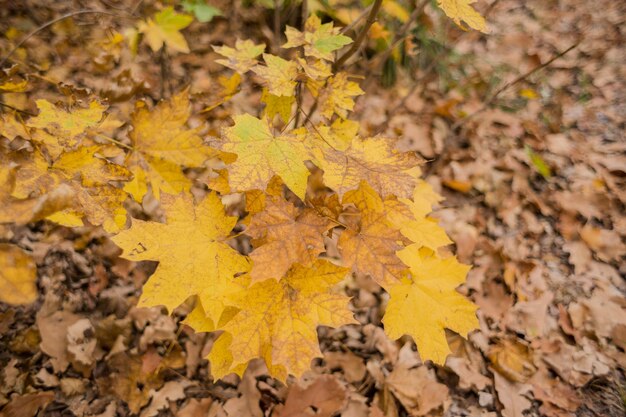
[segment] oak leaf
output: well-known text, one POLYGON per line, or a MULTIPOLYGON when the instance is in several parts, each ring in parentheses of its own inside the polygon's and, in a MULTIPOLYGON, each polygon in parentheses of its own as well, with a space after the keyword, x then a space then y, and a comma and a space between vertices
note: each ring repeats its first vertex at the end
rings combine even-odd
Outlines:
POLYGON ((472 330, 478 327, 478 321, 475 314, 476 306, 455 290, 463 283, 470 267, 459 263, 454 257, 440 258, 428 249, 421 249, 414 243, 397 254, 410 268, 411 278, 407 278, 387 289, 390 297, 383 320, 386 334, 392 339, 396 339, 406 334, 411 336, 417 345, 420 356, 424 361, 429 359, 438 364, 443 365, 450 351, 444 329, 447 328, 465 337, 472 330))
POLYGON ((266 201, 265 210, 253 216, 245 233, 254 238, 252 243, 255 248, 250 255, 253 262, 253 267, 250 274, 253 282, 271 278, 280 279, 295 262, 310 267, 317 259, 318 255, 325 250, 323 236, 332 226, 329 219, 319 216, 314 209, 306 208, 301 210, 282 198, 268 197, 266 201))
POLYGON ((29 304, 33 302, 37 299, 37 293, 36 280, 37 276, 35 260, 18 246, 6 244, 0 244, 0 302, 7 303, 13 305, 29 304))
POLYGON ((246 272, 249 268, 249 261, 225 243, 238 218, 226 216, 220 197, 212 193, 195 206, 190 195, 182 194, 175 196, 163 194, 161 202, 166 215, 166 223, 151 222, 134 219, 130 228, 121 232, 111 239, 123 250, 122 257, 134 261, 152 260, 160 262, 157 269, 144 286, 138 305, 142 307, 165 306, 170 312, 191 296, 197 295, 203 306, 208 318, 217 323, 226 306, 224 302, 226 294, 240 289, 244 283, 234 277, 238 274, 246 272))
POLYGON ((258 63, 256 57, 263 53, 266 47, 265 44, 256 44, 250 40, 244 40, 236 39, 235 48, 233 48, 226 46, 213 46, 214 51, 227 59, 218 59, 216 62, 227 67, 232 69, 241 74, 244 74, 258 63))
POLYGON ((300 198, 304 199, 309 171, 304 162, 309 159, 309 151, 304 143, 305 137, 298 130, 277 136, 271 132, 267 120, 261 120, 247 114, 234 116, 235 125, 225 129, 221 141, 216 141, 213 146, 225 152, 238 154, 236 161, 228 166, 230 187, 235 191, 243 191, 253 189, 264 190, 274 175, 278 175, 291 190, 300 198))
POLYGON ((249 361, 258 357, 264 358, 271 375, 284 381, 289 373, 299 377, 305 371, 309 369, 312 358, 321 355, 316 329, 318 325, 337 327, 342 325, 356 323, 348 306, 349 300, 348 296, 332 293, 332 288, 345 278, 347 270, 324 260, 318 260, 310 267, 296 265, 279 281, 271 279, 257 283, 245 290, 230 296, 233 305, 241 309, 223 328, 225 331, 214 344, 209 356, 213 377, 218 378, 232 372, 242 375, 249 361))
POLYGON ((471 5, 477 1, 475 0, 437 0, 438 6, 443 10, 445 14, 461 27, 463 27, 462 22, 464 22, 470 27, 476 30, 487 33, 487 26, 484 17, 477 12, 471 5))
POLYGON ((219 154, 205 144, 198 133, 199 128, 191 129, 186 126, 191 113, 188 90, 184 90, 167 101, 161 102, 151 111, 141 105, 132 116, 133 129, 130 134, 131 144, 131 150, 126 159, 126 164, 134 176, 133 180, 125 185, 125 190, 131 194, 136 201, 141 202, 150 184, 154 196, 159 199, 161 192, 175 194, 189 190, 192 182, 184 175, 181 166, 190 167, 200 167, 208 159, 219 154))
POLYGON ((162 10, 154 15, 154 20, 149 18, 145 21, 140 22, 137 27, 139 32, 143 33, 151 49, 156 52, 162 48, 164 44, 172 50, 186 53, 190 52, 188 45, 184 37, 179 31, 190 25, 193 20, 192 16, 178 13, 170 6, 162 10))

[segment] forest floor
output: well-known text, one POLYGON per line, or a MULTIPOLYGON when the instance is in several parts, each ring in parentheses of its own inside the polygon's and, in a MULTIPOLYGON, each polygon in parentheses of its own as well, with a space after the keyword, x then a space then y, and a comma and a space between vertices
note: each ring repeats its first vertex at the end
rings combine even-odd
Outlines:
MULTIPOLYGON (((410 338, 392 342, 384 335, 380 321, 384 297, 379 287, 365 284, 348 288, 361 325, 318 329, 324 359, 315 360, 311 372, 286 386, 268 377, 263 364, 252 362, 242 379, 233 375, 213 382, 206 357, 215 336, 196 333, 159 309, 135 308, 143 284, 156 265, 152 263, 135 264, 118 257, 120 252, 101 229, 57 227, 47 223, 0 229, 2 238, 31 251, 37 262, 39 299, 33 306, 14 308, 0 304, 0 417, 50 416, 232 416, 491 416, 624 416, 626 411, 626 244, 626 48, 626 3, 607 0, 479 0, 476 5, 489 21, 490 33, 464 32, 428 5, 420 22, 437 31, 438 47, 428 51, 423 33, 414 40, 420 52, 412 68, 397 68, 397 82, 390 88, 381 87, 381 66, 374 54, 349 65, 351 73, 364 76, 360 83, 366 94, 359 98, 352 118, 360 120, 362 136, 380 134, 397 140, 399 149, 416 151, 425 159, 424 176, 446 199, 434 213, 455 243, 453 250, 462 262, 473 265, 463 290, 477 304, 480 327, 466 340, 451 332, 448 337, 454 353, 442 367, 421 361, 410 338)), ((196 22, 183 31, 192 52, 160 57, 143 45, 135 58, 123 50, 112 64, 95 65, 107 59, 97 45, 114 29, 121 32, 134 22, 105 15, 77 15, 38 32, 7 60, 32 75, 27 93, 2 93, 3 104, 35 113, 34 99, 86 98, 91 92, 108 99, 112 112, 130 112, 137 97, 166 98, 190 84, 197 112, 223 69, 216 63, 211 44, 233 44, 236 37, 267 41, 272 39, 271 12, 258 7, 247 9, 224 1, 214 3, 230 13, 207 24, 196 22)), ((0 11, 0 55, 4 57, 29 31, 64 14, 83 9, 135 11, 140 17, 154 2, 90 1, 47 2, 29 0, 4 3, 0 11)), ((222 125, 233 113, 256 112, 248 97, 236 97, 207 115, 210 126, 222 125)))

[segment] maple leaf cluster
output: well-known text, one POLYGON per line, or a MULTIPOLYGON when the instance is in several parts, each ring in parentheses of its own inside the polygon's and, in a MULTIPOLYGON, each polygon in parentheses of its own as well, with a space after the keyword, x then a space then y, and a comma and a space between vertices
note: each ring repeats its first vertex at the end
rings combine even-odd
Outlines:
MULTIPOLYGON (((224 58, 216 61, 234 71, 232 77, 220 80, 224 92, 204 109, 208 111, 230 98, 237 90, 242 75, 251 72, 262 86, 263 115, 238 114, 218 138, 203 139, 204 126, 189 127, 191 108, 188 90, 151 108, 144 102, 138 102, 129 122, 131 129, 125 142, 110 137, 108 133, 125 123, 107 114, 107 107, 95 99, 85 107, 64 108, 40 99, 37 103, 39 114, 25 121, 13 114, 3 115, 0 132, 11 143, 2 147, 0 177, 1 222, 21 224, 44 219, 69 227, 88 225, 102 226, 123 251, 122 256, 132 261, 157 260, 159 265, 144 287, 139 306, 165 306, 170 312, 192 298, 196 305, 184 322, 198 331, 221 331, 209 355, 214 377, 219 378, 233 371, 241 375, 251 359, 262 357, 273 376, 284 380, 288 374, 299 375, 309 368, 311 359, 321 354, 316 330, 319 325, 335 327, 356 323, 350 308, 350 299, 339 291, 338 285, 352 274, 368 275, 390 295, 383 321, 386 333, 393 339, 408 334, 415 340, 421 357, 442 364, 449 352, 444 328, 465 335, 477 326, 474 305, 456 291, 470 269, 440 249, 452 242, 429 214, 441 197, 420 177, 419 160, 413 153, 395 152, 392 140, 381 137, 360 138, 358 123, 347 119, 362 91, 350 74, 332 69, 337 50, 353 42, 330 23, 323 24, 315 14, 308 19, 303 32, 288 26, 282 57, 264 52, 265 45, 239 39, 234 46, 213 47, 224 58), (124 203, 130 200, 140 203, 149 195, 158 200, 165 215, 162 222, 132 219, 129 227, 124 203), (193 183, 185 171, 188 167, 211 170, 210 193, 197 202, 190 193, 193 183), (245 199, 245 216, 230 216, 221 196, 237 193, 245 199), (234 228, 242 226, 254 249, 247 256, 235 248, 234 228), (305 93, 315 101, 321 117, 316 122, 300 106, 305 93), (327 249, 333 244, 338 249, 335 257, 327 249)), ((183 38, 170 35, 190 23, 168 9, 138 27, 154 50, 165 44, 183 52, 188 47, 183 38)), ((1 284, 15 281, 11 267, 3 268, 1 284)), ((19 294, 7 302, 21 303, 19 294)))

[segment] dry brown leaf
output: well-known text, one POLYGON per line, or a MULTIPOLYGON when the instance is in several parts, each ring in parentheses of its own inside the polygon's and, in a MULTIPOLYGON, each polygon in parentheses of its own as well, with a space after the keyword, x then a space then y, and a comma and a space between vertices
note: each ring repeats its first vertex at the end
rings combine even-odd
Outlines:
POLYGON ((303 417, 307 416, 326 417, 330 417, 336 413, 344 407, 346 400, 346 389, 334 376, 328 375, 322 375, 309 384, 296 383, 290 389, 284 407, 279 410, 278 417, 303 417))
POLYGON ((0 417, 32 417, 38 415, 38 412, 45 409, 47 405, 53 401, 55 396, 53 392, 47 391, 41 391, 39 392, 31 393, 23 395, 16 395, 12 397, 10 401, 0 412, 0 417))
POLYGON ((435 410, 441 409, 445 412, 450 402, 448 388, 443 384, 439 383, 431 370, 424 366, 410 369, 402 366, 396 366, 386 379, 386 383, 390 390, 405 408, 411 416, 424 416, 435 410))
POLYGON ((80 317, 72 313, 65 311, 57 311, 47 316, 43 309, 37 316, 36 322, 41 336, 41 343, 40 345, 41 351, 50 356, 53 367, 56 373, 65 371, 71 361, 67 350, 68 346, 68 341, 67 336, 68 332, 68 328, 81 319, 80 317))
POLYGON ((505 417, 524 417, 524 412, 531 407, 532 403, 525 395, 530 391, 531 386, 527 384, 522 384, 510 381, 496 372, 494 373, 495 383, 495 388, 498 394, 498 398, 503 406, 502 415, 505 417))

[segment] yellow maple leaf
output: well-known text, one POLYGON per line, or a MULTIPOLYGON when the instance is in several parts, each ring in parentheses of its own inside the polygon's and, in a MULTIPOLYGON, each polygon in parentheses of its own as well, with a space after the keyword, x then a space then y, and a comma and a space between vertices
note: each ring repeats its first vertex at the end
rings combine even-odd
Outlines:
POLYGON ((323 82, 319 82, 309 79, 307 85, 314 97, 317 97, 320 104, 321 114, 329 120, 335 113, 345 120, 348 112, 353 110, 355 103, 353 98, 365 93, 356 82, 349 81, 347 72, 340 72, 323 82))
POLYGON ((476 306, 455 290, 463 283, 470 267, 459 263, 454 257, 440 258, 428 249, 420 249, 418 245, 410 245, 397 254, 410 267, 411 279, 407 278, 387 289, 390 297, 383 320, 386 334, 392 339, 396 339, 406 334, 411 336, 416 343, 422 360, 430 360, 442 366, 450 351, 445 334, 444 328, 454 331, 465 337, 472 330, 478 327, 478 320, 475 314, 476 306))
POLYGON ((304 72, 307 77, 313 80, 320 81, 326 80, 328 78, 332 75, 332 66, 328 63, 322 60, 309 58, 304 59, 298 56, 296 59, 301 68, 304 72))
POLYGON ((154 19, 149 18, 145 21, 140 22, 137 27, 139 32, 143 33, 151 49, 156 52, 162 48, 164 44, 172 50, 186 53, 190 52, 188 45, 184 37, 179 31, 188 26, 193 20, 193 16, 177 13, 170 5, 154 15, 154 19))
POLYGON ((160 262, 157 268, 144 287, 138 306, 147 307, 164 305, 170 312, 191 296, 197 295, 203 306, 208 318, 217 323, 226 306, 224 303, 226 294, 238 290, 246 283, 234 276, 249 270, 249 261, 225 243, 238 218, 226 215, 220 198, 213 192, 197 205, 193 204, 191 196, 184 194, 173 196, 164 193, 160 202, 166 215, 166 223, 151 222, 134 219, 130 228, 121 232, 111 239, 123 250, 122 257, 134 261, 152 260, 160 262))
POLYGON ((361 216, 359 221, 356 225, 345 230, 341 233, 338 243, 343 262, 356 273, 371 276, 377 283, 385 288, 400 281, 406 274, 407 268, 396 254, 403 247, 401 244, 402 238, 398 230, 390 227, 386 220, 383 202, 373 189, 363 181, 356 193, 347 193, 343 201, 344 204, 352 203, 358 207, 361 216))
POLYGON ((3 243, 0 246, 0 302, 16 305, 29 304, 37 300, 36 273, 36 264, 32 257, 17 246, 3 243))
POLYGON ((414 154, 397 152, 392 148, 390 139, 378 138, 361 139, 357 137, 352 137, 350 144, 346 146, 348 140, 335 137, 337 130, 329 131, 322 128, 316 128, 308 137, 312 151, 315 155, 313 162, 324 171, 324 183, 340 195, 351 189, 355 189, 363 179, 382 196, 393 195, 403 198, 411 197, 421 171, 419 167, 420 161, 414 154))
POLYGON ((46 194, 31 196, 20 198, 14 196, 16 181, 16 172, 19 166, 11 166, 10 160, 4 155, 0 155, 0 223, 4 224, 7 223, 24 224, 43 219, 47 216, 71 206, 74 198, 74 191, 69 187, 63 184, 54 188, 46 194))
POLYGON ((246 234, 252 236, 254 249, 250 255, 253 262, 253 267, 250 274, 253 281, 258 281, 270 278, 280 279, 295 262, 310 267, 317 259, 318 255, 325 250, 323 236, 331 227, 331 222, 327 219, 318 215, 313 209, 306 208, 301 210, 280 197, 266 197, 265 210, 252 216, 250 224, 246 230, 246 234))
POLYGON ((16 174, 16 181, 12 196, 19 199, 38 197, 56 205, 56 210, 45 218, 69 227, 83 226, 83 219, 96 226, 101 225, 108 231, 117 231, 126 224, 126 211, 122 204, 127 197, 126 192, 112 185, 111 181, 123 181, 130 178, 130 172, 125 168, 95 155, 100 152, 101 146, 81 147, 77 151, 63 153, 57 160, 50 164, 37 149, 28 160, 21 162, 16 174), (59 190, 66 190, 64 199, 60 199, 59 190))
POLYGON ((214 377, 219 378, 231 372, 242 374, 250 360, 259 357, 265 360, 271 375, 284 381, 289 373, 298 377, 305 371, 309 369, 312 358, 321 355, 316 329, 320 324, 335 327, 356 322, 348 306, 349 300, 347 296, 333 293, 331 289, 345 277, 347 270, 324 260, 318 260, 310 267, 295 265, 281 281, 271 279, 257 283, 245 290, 230 297, 235 306, 241 309, 224 327, 225 333, 221 335, 214 345, 208 357, 211 362, 211 370, 214 377))
POLYGON ((155 197, 159 198, 161 192, 176 194, 190 189, 192 183, 184 174, 181 167, 200 167, 208 159, 219 154, 206 145, 198 134, 199 128, 191 129, 186 126, 191 110, 189 99, 189 92, 187 89, 174 96, 168 101, 161 102, 151 111, 143 106, 139 107, 132 116, 133 129, 130 134, 132 151, 127 155, 126 164, 135 177, 125 186, 125 190, 131 194, 136 201, 141 202, 147 190, 148 183, 155 197))
POLYGON ((52 159, 56 159, 64 152, 74 150, 84 136, 86 130, 99 124, 107 107, 96 101, 91 101, 88 108, 75 108, 68 111, 54 105, 46 100, 36 100, 36 103, 40 113, 37 116, 29 119, 26 125, 30 128, 35 128, 31 135, 32 140, 41 144, 52 159))
POLYGON ((437 220, 431 217, 427 216, 432 210, 432 205, 442 200, 441 196, 434 192, 431 186, 424 181, 420 180, 416 186, 412 200, 408 199, 401 199, 389 198, 384 202, 387 212, 387 218, 391 223, 395 227, 406 237, 413 242, 429 248, 435 250, 443 246, 453 243, 442 228, 438 224, 437 220))
POLYGON ((235 48, 233 48, 226 46, 213 46, 214 51, 228 59, 218 59, 216 62, 227 67, 232 69, 241 74, 245 73, 255 66, 258 62, 256 58, 265 51, 266 45, 264 44, 256 44, 250 40, 244 40, 236 39, 235 48))
MULTIPOLYGON (((239 310, 238 308, 229 306, 225 307, 217 323, 214 323, 212 319, 208 317, 202 303, 196 295, 196 303, 193 309, 185 318, 182 322, 193 329, 196 333, 212 332, 221 328, 237 314, 239 310)), ((243 279, 244 283, 242 287, 248 285, 247 274, 237 279, 243 279)))
POLYGON ((29 138, 30 134, 24 122, 14 113, 6 113, 0 115, 0 135, 5 137, 11 141, 20 136, 25 139, 29 138))
POLYGON ((317 58, 321 60, 333 61, 333 52, 348 44, 352 43, 352 39, 344 35, 340 35, 340 28, 334 28, 332 21, 323 25, 317 14, 311 14, 305 23, 305 31, 301 32, 293 27, 287 26, 285 33, 288 41, 281 47, 286 48, 291 48, 300 46, 304 46, 304 51, 305 55, 317 58))
POLYGON ((225 152, 237 154, 237 160, 228 166, 230 187, 234 191, 244 191, 252 189, 264 190, 274 175, 278 175, 291 190, 300 198, 304 200, 309 172, 304 162, 309 159, 309 152, 304 143, 304 135, 297 132, 292 132, 276 136, 271 132, 267 120, 261 120, 245 113, 234 117, 235 125, 225 129, 221 140, 214 142, 213 146, 225 152))
POLYGON ((28 81, 26 80, 12 81, 8 80, 0 82, 0 90, 4 92, 25 92, 28 86, 28 81))
POLYGON ((444 12, 451 19, 458 25, 463 28, 462 22, 465 22, 469 27, 482 32, 487 33, 487 26, 484 17, 477 12, 471 5, 477 1, 475 0, 437 0, 437 4, 444 12))
POLYGON ((210 104, 205 107, 201 112, 206 112, 210 111, 224 103, 228 101, 240 90, 241 78, 240 73, 234 73, 231 77, 219 76, 218 79, 218 83, 220 87, 218 91, 214 94, 210 104))
POLYGON ((296 100, 295 96, 277 96, 271 93, 264 87, 261 100, 266 105, 264 113, 270 122, 274 120, 274 117, 278 114, 284 123, 288 123, 291 117, 292 107, 296 100))
POLYGON ((272 95, 279 96, 293 96, 295 92, 296 82, 299 67, 297 62, 285 60, 277 56, 270 54, 262 54, 266 65, 257 65, 252 68, 252 71, 261 77, 268 90, 272 95))

